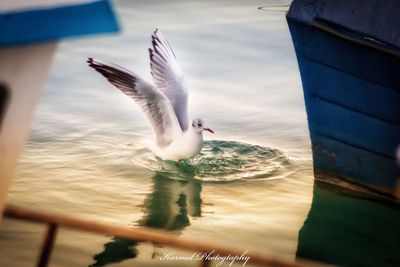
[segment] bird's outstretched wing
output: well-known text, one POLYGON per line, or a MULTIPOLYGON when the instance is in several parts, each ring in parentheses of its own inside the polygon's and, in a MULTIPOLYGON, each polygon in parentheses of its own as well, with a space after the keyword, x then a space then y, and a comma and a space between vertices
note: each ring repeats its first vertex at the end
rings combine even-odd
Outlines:
POLYGON ((171 104, 165 95, 152 85, 145 81, 137 75, 117 65, 106 63, 90 58, 86 62, 94 69, 101 74, 111 83, 125 94, 134 99, 148 119, 153 129, 157 142, 160 147, 164 147, 171 143, 175 136, 182 133, 180 126, 172 107, 171 104))
POLYGON ((154 81, 156 85, 168 98, 172 105, 182 130, 183 131, 187 130, 189 125, 188 116, 188 91, 182 70, 177 61, 174 53, 169 44, 160 31, 157 28, 152 35, 152 48, 149 48, 151 72, 154 81))

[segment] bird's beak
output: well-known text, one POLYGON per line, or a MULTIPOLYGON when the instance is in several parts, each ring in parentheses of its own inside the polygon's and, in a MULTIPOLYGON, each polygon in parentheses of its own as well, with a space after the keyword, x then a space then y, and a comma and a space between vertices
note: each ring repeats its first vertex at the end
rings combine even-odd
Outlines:
POLYGON ((203 130, 208 131, 209 131, 209 132, 214 134, 215 133, 212 129, 208 128, 203 128, 203 130))

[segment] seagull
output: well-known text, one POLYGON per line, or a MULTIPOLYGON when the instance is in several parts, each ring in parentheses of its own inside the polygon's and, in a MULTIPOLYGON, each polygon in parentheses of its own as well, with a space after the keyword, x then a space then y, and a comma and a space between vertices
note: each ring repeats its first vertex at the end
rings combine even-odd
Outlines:
POLYGON ((107 80, 122 92, 133 99, 147 118, 152 128, 155 139, 154 141, 146 141, 145 144, 155 155, 164 160, 179 161, 177 160, 192 158, 201 151, 203 143, 203 131, 214 133, 212 129, 206 127, 204 120, 198 118, 192 120, 191 125, 188 118, 188 90, 182 70, 170 45, 166 39, 157 28, 151 36, 152 40, 152 46, 148 49, 150 58, 151 73, 155 86, 146 81, 138 75, 120 66, 91 58, 87 60, 88 65, 104 76, 107 80))

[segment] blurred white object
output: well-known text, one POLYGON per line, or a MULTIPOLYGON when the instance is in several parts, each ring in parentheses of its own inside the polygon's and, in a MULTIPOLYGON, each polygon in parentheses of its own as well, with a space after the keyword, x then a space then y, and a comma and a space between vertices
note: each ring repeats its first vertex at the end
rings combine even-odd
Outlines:
POLYGON ((10 185, 18 158, 23 149, 23 145, 29 134, 30 124, 36 104, 39 98, 41 90, 45 83, 57 42, 61 38, 103 32, 113 32, 118 31, 118 26, 110 5, 107 0, 89 1, 45 0, 29 1, 15 0, 0 1, 0 23, 1 27, 0 42, 0 169, 0 219, 2 214, 7 191, 10 185), (90 16, 86 15, 90 12, 90 16))
MULTIPOLYGON (((46 44, 23 46, 0 49, 0 80, 7 91, 8 96, 5 105, 6 106, 2 118, 0 136, 0 203, 4 203, 5 196, 10 184, 15 166, 29 132, 31 119, 42 88, 46 80, 51 61, 56 45, 56 43, 48 43, 46 44)), ((3 205, 0 205, 0 212, 2 212, 3 205)))

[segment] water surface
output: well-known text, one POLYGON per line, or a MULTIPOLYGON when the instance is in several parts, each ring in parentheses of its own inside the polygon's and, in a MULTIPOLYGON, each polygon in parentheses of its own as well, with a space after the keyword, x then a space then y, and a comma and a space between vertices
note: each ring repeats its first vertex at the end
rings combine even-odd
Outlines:
MULTIPOLYGON (((297 66, 288 30, 281 7, 276 10, 258 9, 267 4, 282 6, 288 3, 283 1, 116 1, 115 5, 123 30, 121 34, 94 37, 62 42, 57 51, 49 79, 35 115, 32 133, 19 164, 7 202, 29 208, 136 227, 143 226, 164 229, 183 237, 224 245, 231 245, 254 252, 275 254, 293 261, 296 257, 300 230, 310 209, 313 193, 312 165, 305 110, 297 66), (204 136, 207 141, 201 154, 191 160, 180 162, 161 162, 140 145, 140 141, 151 133, 144 117, 131 100, 110 85, 84 63, 88 56, 121 64, 150 80, 147 50, 150 44, 150 35, 157 26, 169 40, 186 75, 190 89, 190 112, 193 117, 202 117, 217 134, 204 136)), ((133 261, 143 266, 171 264, 158 260, 158 256, 171 249, 119 238, 101 236, 61 229, 51 261, 51 266, 131 266, 133 261)), ((0 229, 1 266, 29 266, 35 260, 44 229, 40 226, 4 219, 0 229)))

